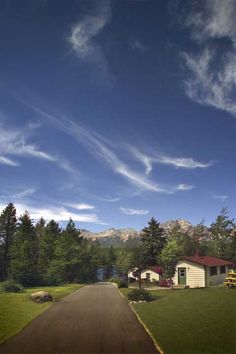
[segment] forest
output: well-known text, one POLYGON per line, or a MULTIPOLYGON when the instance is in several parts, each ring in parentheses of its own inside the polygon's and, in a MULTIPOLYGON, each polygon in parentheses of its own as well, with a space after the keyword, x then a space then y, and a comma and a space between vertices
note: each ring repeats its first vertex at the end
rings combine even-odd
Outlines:
POLYGON ((53 220, 47 222, 42 218, 35 223, 27 211, 18 218, 14 204, 10 202, 3 210, 0 216, 0 281, 12 279, 25 286, 54 285, 69 283, 89 282, 96 280, 96 273, 98 268, 103 267, 107 279, 111 278, 114 267, 119 277, 125 277, 129 269, 135 267, 141 269, 148 265, 161 264, 166 278, 172 277, 176 264, 181 256, 192 255, 197 252, 202 255, 209 255, 236 262, 236 227, 233 219, 229 218, 227 209, 225 207, 207 229, 202 223, 197 225, 189 232, 183 231, 178 223, 170 230, 166 232, 161 228, 160 223, 153 217, 143 229, 138 240, 127 240, 122 247, 102 247, 98 240, 90 240, 83 237, 71 218, 65 228, 61 228, 58 223, 53 220))

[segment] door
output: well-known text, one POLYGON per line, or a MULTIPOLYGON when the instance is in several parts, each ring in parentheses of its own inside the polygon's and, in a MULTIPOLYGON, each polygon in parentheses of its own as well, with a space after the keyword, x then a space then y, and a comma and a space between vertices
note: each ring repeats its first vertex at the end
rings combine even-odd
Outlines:
POLYGON ((186 268, 178 268, 178 284, 181 285, 186 285, 186 268))

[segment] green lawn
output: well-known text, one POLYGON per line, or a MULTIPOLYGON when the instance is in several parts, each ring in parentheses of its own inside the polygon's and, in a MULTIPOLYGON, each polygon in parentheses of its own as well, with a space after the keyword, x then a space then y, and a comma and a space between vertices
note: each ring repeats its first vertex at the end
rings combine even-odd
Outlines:
POLYGON ((61 298, 78 289, 83 286, 76 284, 68 284, 68 285, 48 287, 32 288, 27 288, 24 292, 20 293, 6 293, 0 292, 0 344, 6 340, 17 333, 27 325, 30 321, 48 308, 52 303, 37 304, 32 302, 29 298, 29 295, 33 292, 40 290, 44 290, 49 292, 53 297, 56 302, 61 298))
MULTIPOLYGON (((132 305, 135 310, 149 329, 155 338, 165 354, 236 354, 236 343, 235 339, 236 327, 236 289, 228 289, 221 286, 202 289, 168 290, 153 291, 152 293, 156 298, 153 302, 132 305)), ((120 289, 125 296, 131 290, 127 289, 120 289)))

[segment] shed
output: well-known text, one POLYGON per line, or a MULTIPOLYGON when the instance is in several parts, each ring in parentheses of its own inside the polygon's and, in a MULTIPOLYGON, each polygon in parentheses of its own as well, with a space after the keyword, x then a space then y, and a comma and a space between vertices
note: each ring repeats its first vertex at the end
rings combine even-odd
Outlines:
POLYGON ((213 285, 222 284, 228 272, 228 268, 234 264, 225 260, 210 256, 201 256, 197 254, 194 256, 187 256, 183 257, 178 263, 176 267, 176 271, 173 280, 175 285, 185 285, 191 288, 205 287, 213 285))
MULTIPOLYGON (((141 279, 143 280, 152 282, 153 281, 160 281, 158 280, 162 279, 162 270, 161 266, 157 265, 153 266, 148 266, 144 269, 141 272, 141 279)), ((131 278, 136 278, 134 279, 138 280, 137 268, 133 268, 135 269, 131 269, 128 273, 128 277, 131 278)))

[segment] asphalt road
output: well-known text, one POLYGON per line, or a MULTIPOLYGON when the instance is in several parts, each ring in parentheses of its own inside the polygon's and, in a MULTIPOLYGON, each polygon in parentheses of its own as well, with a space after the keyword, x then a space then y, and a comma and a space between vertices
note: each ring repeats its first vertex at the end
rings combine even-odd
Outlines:
POLYGON ((3 354, 117 354, 158 354, 151 339, 137 319, 133 312, 114 286, 108 283, 101 283, 84 287, 56 303, 40 316, 31 322, 24 330, 4 344, 0 346, 0 353, 3 354))

